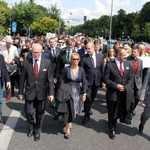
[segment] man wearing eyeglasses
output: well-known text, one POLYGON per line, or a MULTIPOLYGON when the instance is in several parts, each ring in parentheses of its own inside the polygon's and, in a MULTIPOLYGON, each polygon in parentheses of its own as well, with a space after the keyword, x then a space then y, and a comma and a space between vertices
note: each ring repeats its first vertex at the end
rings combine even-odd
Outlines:
POLYGON ((30 137, 34 134, 34 140, 37 141, 40 139, 40 136, 42 125, 44 114, 47 96, 47 92, 48 94, 48 99, 51 103, 54 99, 54 90, 53 75, 53 71, 51 62, 47 59, 41 56, 42 52, 42 47, 39 43, 35 43, 32 48, 32 56, 31 58, 24 61, 22 66, 22 70, 20 78, 19 91, 19 99, 22 100, 25 98, 25 110, 27 119, 28 127, 28 131, 27 136, 30 137), (24 84, 25 86, 25 97, 23 97, 23 96, 24 84), (26 83, 26 84, 23 83, 27 82, 26 83))

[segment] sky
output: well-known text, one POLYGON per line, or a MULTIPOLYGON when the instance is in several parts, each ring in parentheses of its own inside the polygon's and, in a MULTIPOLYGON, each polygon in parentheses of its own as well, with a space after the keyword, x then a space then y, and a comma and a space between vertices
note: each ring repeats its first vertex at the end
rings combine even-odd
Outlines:
MULTIPOLYGON (((128 13, 135 12, 141 10, 143 5, 147 2, 149 2, 148 0, 38 0, 34 0, 35 3, 43 6, 49 8, 51 4, 57 4, 58 7, 61 11, 61 18, 68 22, 68 26, 74 26, 72 25, 82 24, 84 16, 87 16, 87 19, 91 20, 92 19, 97 19, 101 17, 103 15, 110 15, 111 13, 111 7, 112 1, 113 1, 113 8, 112 15, 118 14, 117 13, 117 11, 121 9, 125 10, 128 13)), ((19 0, 4 0, 7 2, 12 5, 16 2, 17 2, 18 4, 19 0)), ((29 0, 21 0, 24 2, 29 2, 29 0)))

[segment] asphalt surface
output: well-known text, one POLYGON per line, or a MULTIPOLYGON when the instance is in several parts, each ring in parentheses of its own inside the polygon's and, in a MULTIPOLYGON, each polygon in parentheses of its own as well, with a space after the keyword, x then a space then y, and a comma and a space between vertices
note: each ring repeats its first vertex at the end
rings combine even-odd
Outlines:
MULTIPOLYGON (((69 139, 64 139, 64 130, 63 132, 64 125, 58 122, 53 120, 53 111, 47 103, 43 127, 40 140, 35 142, 33 137, 27 137, 26 133, 27 131, 27 127, 25 115, 24 110, 24 101, 17 100, 17 91, 15 92, 16 96, 12 98, 11 102, 6 102, 4 97, 3 102, 3 118, 6 123, 9 118, 10 120, 10 115, 13 109, 22 112, 18 120, 14 129, 13 134, 9 143, 7 150, 150 150, 150 120, 148 120, 145 126, 143 135, 138 132, 138 126, 140 122, 140 116, 143 110, 143 107, 138 105, 136 109, 136 116, 132 120, 132 124, 128 125, 122 124, 118 121, 117 127, 116 138, 113 140, 108 137, 107 114, 107 110, 105 100, 105 89, 101 89, 98 93, 97 98, 94 103, 92 107, 93 115, 91 115, 90 121, 84 126, 81 124, 84 114, 78 115, 73 124, 73 128, 71 130, 71 134, 69 139)), ((0 131, 1 133, 4 129, 2 124, 0 124, 0 131)), ((4 139, 7 140, 7 135, 4 139)), ((5 98, 5 93, 4 96, 5 98)))

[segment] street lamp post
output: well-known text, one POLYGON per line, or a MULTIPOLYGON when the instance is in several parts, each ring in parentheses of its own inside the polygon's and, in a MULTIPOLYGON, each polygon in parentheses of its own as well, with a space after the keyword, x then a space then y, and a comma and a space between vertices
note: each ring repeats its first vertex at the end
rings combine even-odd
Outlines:
POLYGON ((109 40, 111 40, 112 28, 112 17, 113 5, 113 0, 112 0, 111 5, 111 10, 110 23, 110 27, 109 36, 109 40))

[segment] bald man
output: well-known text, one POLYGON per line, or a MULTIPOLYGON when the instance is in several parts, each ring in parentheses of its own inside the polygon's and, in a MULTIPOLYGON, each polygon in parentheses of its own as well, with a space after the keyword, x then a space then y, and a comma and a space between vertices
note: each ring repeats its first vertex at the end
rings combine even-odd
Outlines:
POLYGON ((96 53, 94 49, 94 43, 92 42, 88 42, 86 46, 87 54, 86 54, 81 57, 81 61, 80 63, 81 67, 83 67, 85 71, 87 84, 88 88, 87 94, 87 98, 85 102, 84 103, 84 109, 85 115, 83 120, 82 123, 85 124, 89 121, 90 116, 91 112, 91 106, 93 102, 96 97, 98 89, 102 84, 102 79, 101 81, 104 71, 104 62, 103 55, 99 53, 96 53))
POLYGON ((48 99, 51 103, 54 99, 54 92, 53 75, 53 71, 51 63, 47 58, 41 57, 42 51, 42 46, 37 43, 33 45, 32 50, 32 57, 29 59, 24 61, 20 78, 19 93, 19 97, 22 101, 25 97, 25 111, 27 119, 28 127, 27 137, 32 137, 30 136, 34 135, 34 140, 37 141, 40 139, 40 135, 45 108, 46 100, 46 99, 48 95, 48 99), (25 86, 25 93, 23 98, 23 95, 24 83, 26 83, 25 86))

